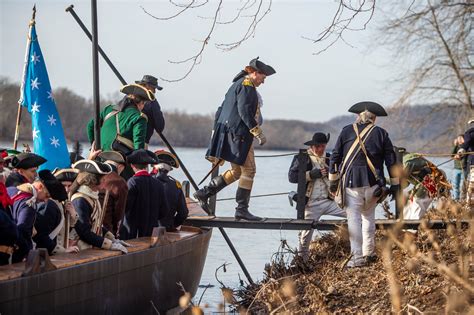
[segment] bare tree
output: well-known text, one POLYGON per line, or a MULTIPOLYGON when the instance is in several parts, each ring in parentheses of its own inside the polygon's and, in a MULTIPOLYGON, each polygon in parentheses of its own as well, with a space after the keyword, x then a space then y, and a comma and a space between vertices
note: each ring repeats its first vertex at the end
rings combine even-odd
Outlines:
MULTIPOLYGON (((225 32, 227 26, 236 23, 241 23, 243 31, 238 35, 237 39, 226 42, 214 42, 215 48, 225 51, 233 50, 255 36, 258 26, 267 15, 271 12, 272 0, 242 0, 235 11, 232 11, 232 6, 228 7, 224 7, 224 0, 220 0, 212 2, 208 0, 191 0, 178 2, 174 0, 169 0, 170 5, 176 9, 176 13, 162 17, 157 16, 142 6, 142 10, 148 15, 159 21, 165 21, 173 19, 191 10, 195 10, 199 17, 205 21, 209 21, 208 31, 199 41, 201 44, 199 48, 195 53, 188 57, 180 60, 169 60, 170 63, 181 64, 189 64, 187 72, 179 78, 173 79, 161 78, 169 82, 174 82, 182 80, 187 77, 200 62, 205 51, 213 38, 217 37, 216 32, 220 31, 225 32), (199 16, 201 10, 207 12, 211 9, 212 14, 208 17, 199 16)), ((375 8, 375 0, 337 0, 338 6, 330 25, 321 32, 317 32, 316 38, 304 37, 302 38, 324 46, 322 49, 318 50, 315 55, 325 51, 339 40, 343 41, 347 44, 350 45, 344 38, 344 33, 348 31, 364 30, 369 22, 372 18, 375 8)))
POLYGON ((398 2, 389 9, 388 17, 381 29, 382 42, 392 48, 394 53, 394 60, 402 61, 408 70, 402 76, 402 80, 407 83, 405 91, 398 100, 398 104, 403 104, 409 101, 423 100, 424 104, 430 101, 439 103, 456 104, 461 105, 469 111, 473 110, 472 87, 474 76, 472 60, 474 51, 472 33, 474 3, 470 0, 452 1, 434 0, 426 1, 413 1, 405 9, 406 2, 398 2))

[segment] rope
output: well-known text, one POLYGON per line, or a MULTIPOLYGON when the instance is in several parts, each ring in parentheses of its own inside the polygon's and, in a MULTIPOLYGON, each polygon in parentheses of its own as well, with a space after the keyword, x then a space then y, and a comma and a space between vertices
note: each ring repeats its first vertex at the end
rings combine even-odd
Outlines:
MULTIPOLYGON (((249 198, 256 198, 265 197, 281 195, 288 195, 289 192, 282 192, 280 193, 272 193, 268 194, 254 195, 249 198)), ((230 197, 232 198, 224 198, 216 199, 216 201, 226 201, 235 200, 235 197, 230 197)), ((188 203, 198 203, 198 201, 191 201, 188 203)))
POLYGON ((292 156, 296 155, 299 153, 297 152, 293 153, 280 154, 270 155, 255 155, 256 158, 262 158, 275 157, 292 156))

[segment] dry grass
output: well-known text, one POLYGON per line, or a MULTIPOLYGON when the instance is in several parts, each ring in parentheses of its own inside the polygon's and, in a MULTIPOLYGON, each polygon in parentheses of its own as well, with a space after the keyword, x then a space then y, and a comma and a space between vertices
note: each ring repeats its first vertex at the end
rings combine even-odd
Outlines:
POLYGON ((440 202, 438 209, 432 209, 426 217, 442 219, 451 222, 446 230, 430 230, 427 223, 422 226, 416 236, 401 230, 398 225, 387 231, 376 231, 378 261, 367 267, 348 269, 344 268, 350 254, 350 249, 347 232, 344 228, 324 236, 312 243, 310 260, 306 262, 302 261, 287 244, 283 243, 281 249, 266 268, 264 279, 260 283, 243 287, 235 291, 238 300, 235 306, 240 312, 257 313, 387 313, 391 312, 411 314, 424 313, 474 314, 474 294, 472 250, 471 240, 474 235, 474 228, 462 229, 457 219, 470 217, 470 210, 464 209, 459 204, 450 202, 440 202))

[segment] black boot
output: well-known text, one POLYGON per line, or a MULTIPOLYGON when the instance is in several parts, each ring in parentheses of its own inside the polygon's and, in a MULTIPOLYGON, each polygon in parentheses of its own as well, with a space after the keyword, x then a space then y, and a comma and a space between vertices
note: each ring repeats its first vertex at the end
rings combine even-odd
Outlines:
POLYGON ((237 208, 236 206, 235 219, 239 220, 258 221, 262 220, 262 218, 257 216, 252 215, 248 210, 249 203, 250 199, 251 190, 246 189, 239 187, 238 188, 236 194, 236 201, 238 204, 237 208))
POLYGON ((193 195, 199 202, 201 206, 205 211, 209 211, 208 199, 224 188, 227 184, 222 176, 218 176, 214 178, 213 178, 209 184, 208 186, 204 186, 203 188, 196 191, 193 195))

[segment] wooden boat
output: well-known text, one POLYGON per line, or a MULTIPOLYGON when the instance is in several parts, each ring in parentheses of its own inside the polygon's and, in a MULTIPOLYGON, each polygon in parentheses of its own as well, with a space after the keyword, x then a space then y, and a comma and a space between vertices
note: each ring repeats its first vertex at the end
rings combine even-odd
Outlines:
POLYGON ((48 267, 48 261, 43 261, 37 272, 25 271, 25 262, 0 267, 0 314, 152 314, 163 313, 178 306, 179 299, 183 294, 182 287, 193 296, 197 290, 204 266, 212 230, 183 226, 179 232, 167 233, 158 237, 144 237, 128 241, 134 246, 129 248, 129 254, 98 249, 88 249, 75 254, 60 254, 49 257, 53 270, 43 271, 48 267))

